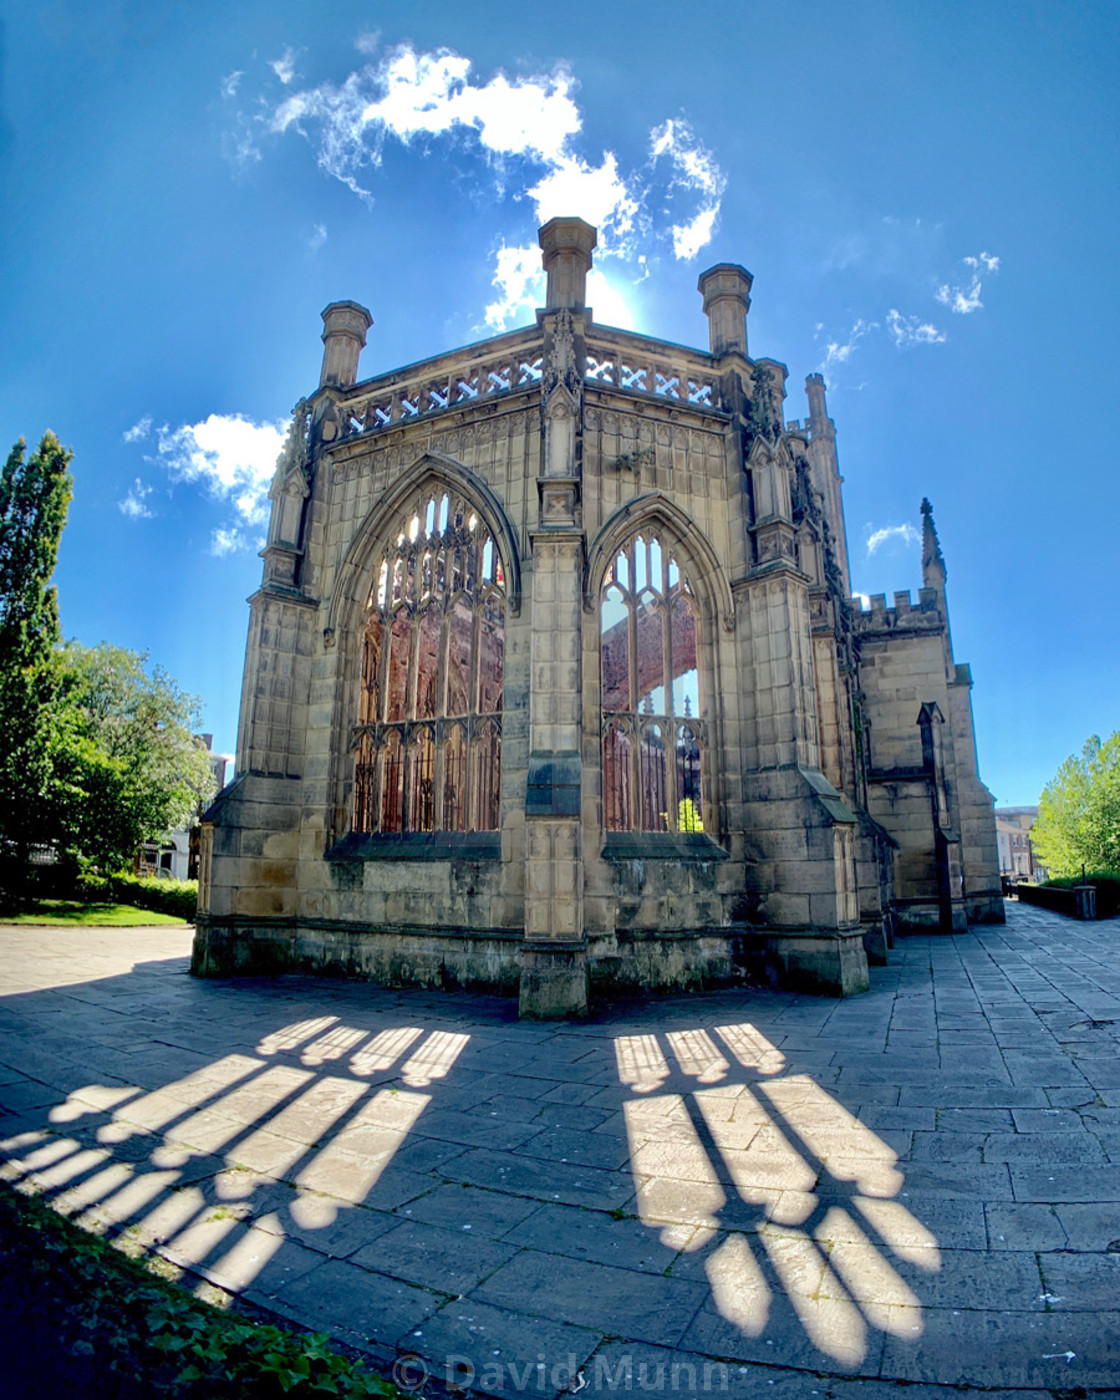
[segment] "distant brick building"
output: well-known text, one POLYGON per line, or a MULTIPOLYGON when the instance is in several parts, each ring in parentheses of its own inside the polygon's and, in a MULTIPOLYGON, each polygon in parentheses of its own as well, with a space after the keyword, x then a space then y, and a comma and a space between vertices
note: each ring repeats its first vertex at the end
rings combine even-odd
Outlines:
POLYGON ((1014 879, 1043 880, 1047 879, 1047 872, 1038 859, 1029 835, 1039 810, 1037 806, 995 809, 998 857, 1000 873, 1014 879))
POLYGON ((235 777, 204 823, 195 972, 330 968, 387 982, 483 984, 518 991, 525 1015, 581 1014, 597 985, 695 986, 753 973, 783 984, 847 994, 867 987, 869 958, 884 961, 895 926, 963 928, 967 920, 1002 919, 992 799, 978 777, 967 669, 952 658, 941 547, 923 501, 923 590, 852 609, 835 438, 820 375, 809 375, 807 421, 784 423, 785 366, 747 355, 750 273, 725 263, 700 276, 711 349, 706 352, 596 325, 584 294, 596 232, 578 219, 555 219, 541 230, 548 300, 533 326, 358 383, 357 366, 372 317, 353 301, 326 308, 321 386, 298 407, 276 474, 262 586, 252 599, 235 777))

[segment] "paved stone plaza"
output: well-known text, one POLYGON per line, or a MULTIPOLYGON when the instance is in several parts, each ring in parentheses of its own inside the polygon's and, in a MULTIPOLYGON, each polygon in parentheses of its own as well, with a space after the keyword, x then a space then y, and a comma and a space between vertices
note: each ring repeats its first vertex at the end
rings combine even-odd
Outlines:
MULTIPOLYGON (((907 1380, 910 1400, 953 1386, 1066 1391, 1117 1386, 1120 1367, 1120 921, 1084 925, 1011 903, 1007 927, 902 939, 864 996, 841 1001, 757 990, 667 999, 603 1012, 588 1024, 542 1026, 518 1022, 516 1002, 312 979, 197 981, 187 975, 189 931, 0 928, 0 1140, 5 1176, 90 1228, 120 1235, 216 1285, 366 1350, 383 1365, 414 1352, 436 1376, 507 1396, 570 1389, 879 1397, 907 1380)), ((401 1383, 430 1391, 420 1361, 397 1363, 401 1383)))

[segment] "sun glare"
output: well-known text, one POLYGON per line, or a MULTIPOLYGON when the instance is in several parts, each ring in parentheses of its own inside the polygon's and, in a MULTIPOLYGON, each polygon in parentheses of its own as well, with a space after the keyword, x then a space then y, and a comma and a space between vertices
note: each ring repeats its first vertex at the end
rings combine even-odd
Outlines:
POLYGON ((592 268, 587 277, 586 292, 587 304, 592 308, 595 323, 631 331, 638 330, 638 319, 636 310, 632 303, 632 294, 628 294, 624 281, 609 276, 597 268, 592 268))

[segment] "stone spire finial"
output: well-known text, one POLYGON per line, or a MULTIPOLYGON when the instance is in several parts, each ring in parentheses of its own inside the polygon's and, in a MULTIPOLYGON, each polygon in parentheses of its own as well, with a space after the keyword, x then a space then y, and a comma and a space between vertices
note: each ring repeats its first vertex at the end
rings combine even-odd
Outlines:
POLYGON ((703 298, 703 309, 709 320, 710 353, 719 356, 734 351, 747 357, 747 340, 746 319, 750 304, 750 292, 753 281, 752 275, 742 266, 733 264, 719 264, 700 274, 697 287, 703 298))
POLYGON ((586 278, 592 264, 592 253, 597 243, 597 230, 581 219, 573 217, 559 217, 551 220, 539 229, 538 237, 543 256, 543 265, 547 275, 546 309, 551 311, 560 309, 583 310, 586 302, 586 278))
POLYGON ((920 509, 922 517, 922 564, 923 586, 944 589, 947 576, 947 570, 933 517, 933 510, 928 498, 923 498, 920 509))
POLYGON ((373 323, 372 315, 366 308, 353 301, 342 301, 329 304, 322 312, 324 352, 320 384, 346 388, 356 383, 359 355, 366 342, 366 335, 373 323))

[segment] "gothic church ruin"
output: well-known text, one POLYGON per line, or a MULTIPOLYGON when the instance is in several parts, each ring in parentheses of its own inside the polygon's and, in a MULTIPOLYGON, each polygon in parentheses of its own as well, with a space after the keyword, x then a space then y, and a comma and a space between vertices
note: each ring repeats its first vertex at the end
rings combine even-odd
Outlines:
POLYGON ((838 994, 862 991, 901 927, 953 930, 1002 916, 992 798, 978 777, 968 667, 953 660, 942 555, 928 503, 923 502, 923 589, 852 606, 836 444, 820 374, 807 377, 808 419, 785 422, 786 367, 747 354, 750 273, 723 263, 699 277, 711 348, 706 352, 598 325, 584 299, 596 231, 578 218, 556 218, 540 230, 548 301, 532 326, 359 382, 358 361, 373 319, 354 301, 326 308, 321 385, 298 405, 275 476, 262 585, 252 598, 235 776, 205 818, 194 972, 208 975, 300 969, 350 974, 389 984, 485 986, 518 993, 524 1016, 582 1015, 601 987, 688 988, 745 979, 838 994))

